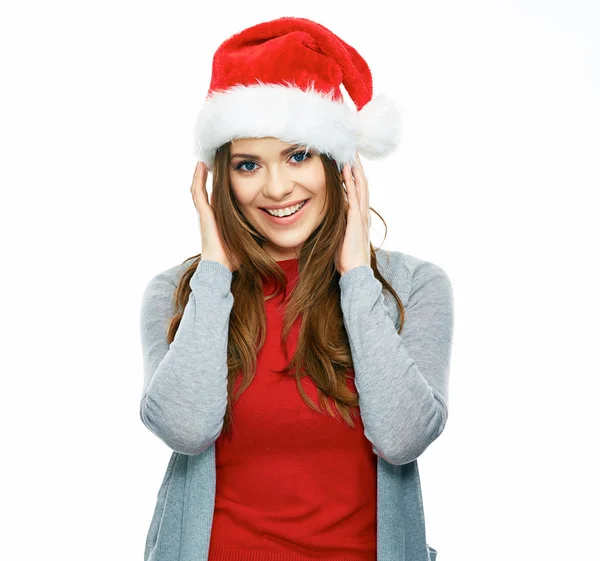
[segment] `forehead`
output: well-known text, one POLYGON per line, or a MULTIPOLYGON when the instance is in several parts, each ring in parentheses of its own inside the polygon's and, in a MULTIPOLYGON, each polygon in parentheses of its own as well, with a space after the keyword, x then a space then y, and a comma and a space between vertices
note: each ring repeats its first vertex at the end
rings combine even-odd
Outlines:
POLYGON ((231 143, 231 153, 240 151, 247 152, 279 152, 283 150, 297 146, 297 144, 288 143, 274 137, 263 137, 259 138, 245 138, 233 139, 231 143))

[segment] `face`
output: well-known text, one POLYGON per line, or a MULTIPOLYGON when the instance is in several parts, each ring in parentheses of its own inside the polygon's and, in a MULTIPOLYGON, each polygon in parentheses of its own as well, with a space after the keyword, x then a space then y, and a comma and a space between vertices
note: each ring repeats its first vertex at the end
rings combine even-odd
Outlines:
POLYGON ((249 222, 269 240, 262 247, 277 261, 299 257, 300 248, 325 217, 324 207, 326 187, 325 171, 319 154, 312 149, 306 152, 306 146, 292 145, 271 137, 233 140, 231 144, 229 170, 230 183, 235 197, 241 210, 249 222), (278 217, 269 215, 264 208, 276 207, 285 207, 278 217), (298 212, 296 203, 307 201, 298 212), (291 211, 297 211, 292 215, 285 217, 291 211))

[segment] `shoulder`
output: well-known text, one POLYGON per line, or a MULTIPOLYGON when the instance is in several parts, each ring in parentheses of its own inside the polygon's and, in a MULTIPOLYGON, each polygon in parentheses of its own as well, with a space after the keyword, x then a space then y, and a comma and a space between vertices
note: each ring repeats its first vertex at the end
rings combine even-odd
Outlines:
POLYGON ((426 292, 437 291, 447 298, 452 296, 452 287, 450 279, 446 272, 440 265, 413 255, 395 250, 386 250, 379 248, 376 252, 378 266, 382 275, 394 288, 402 300, 403 304, 408 305, 409 299, 413 299, 426 292))
MULTIPOLYGON (((452 291, 451 282, 445 270, 440 266, 432 262, 401 251, 378 248, 376 252, 377 264, 382 275, 394 288, 404 305, 408 305, 409 299, 417 297, 425 292, 437 288, 451 297, 452 291)), ((151 293, 163 293, 175 290, 183 275, 198 257, 194 256, 155 274, 149 282, 146 290, 151 293)))
POLYGON ((166 296, 167 295, 172 295, 183 275, 193 263, 196 257, 191 257, 180 263, 158 272, 153 275, 148 282, 145 289, 145 297, 150 297, 158 295, 166 296))

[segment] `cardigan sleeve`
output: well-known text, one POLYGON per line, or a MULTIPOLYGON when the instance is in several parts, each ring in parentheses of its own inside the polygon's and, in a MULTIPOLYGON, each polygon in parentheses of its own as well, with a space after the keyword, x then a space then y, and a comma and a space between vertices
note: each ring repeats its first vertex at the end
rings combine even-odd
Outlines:
POLYGON ((216 261, 201 260, 190 279, 191 292, 174 339, 169 346, 167 342, 167 329, 173 314, 173 300, 176 283, 170 271, 160 273, 151 279, 144 292, 141 305, 140 328, 144 377, 139 415, 144 425, 173 450, 188 455, 199 454, 217 439, 222 429, 227 403, 227 350, 229 317, 233 304, 233 296, 230 290, 232 274, 228 268, 216 261))
POLYGON ((405 309, 404 325, 399 335, 385 302, 381 285, 370 266, 360 266, 350 270, 340 278, 340 298, 344 321, 350 344, 361 416, 366 438, 373 444, 373 451, 391 464, 402 465, 416 460, 443 431, 448 415, 448 381, 453 333, 453 292, 450 280, 442 268, 428 261, 421 261, 414 270, 409 294, 405 309))

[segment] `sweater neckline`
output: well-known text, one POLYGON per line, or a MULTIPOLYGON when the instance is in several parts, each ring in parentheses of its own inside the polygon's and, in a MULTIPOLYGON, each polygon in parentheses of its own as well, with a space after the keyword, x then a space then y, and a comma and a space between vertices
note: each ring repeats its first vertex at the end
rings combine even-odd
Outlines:
POLYGON ((292 259, 287 259, 276 262, 282 270, 286 273, 295 272, 298 270, 299 258, 290 258, 292 259))
MULTIPOLYGON (((288 283, 293 281, 298 275, 299 258, 293 258, 281 260, 276 262, 283 272, 286 278, 288 283)), ((273 284, 273 279, 268 278, 267 283, 269 286, 273 284)))

